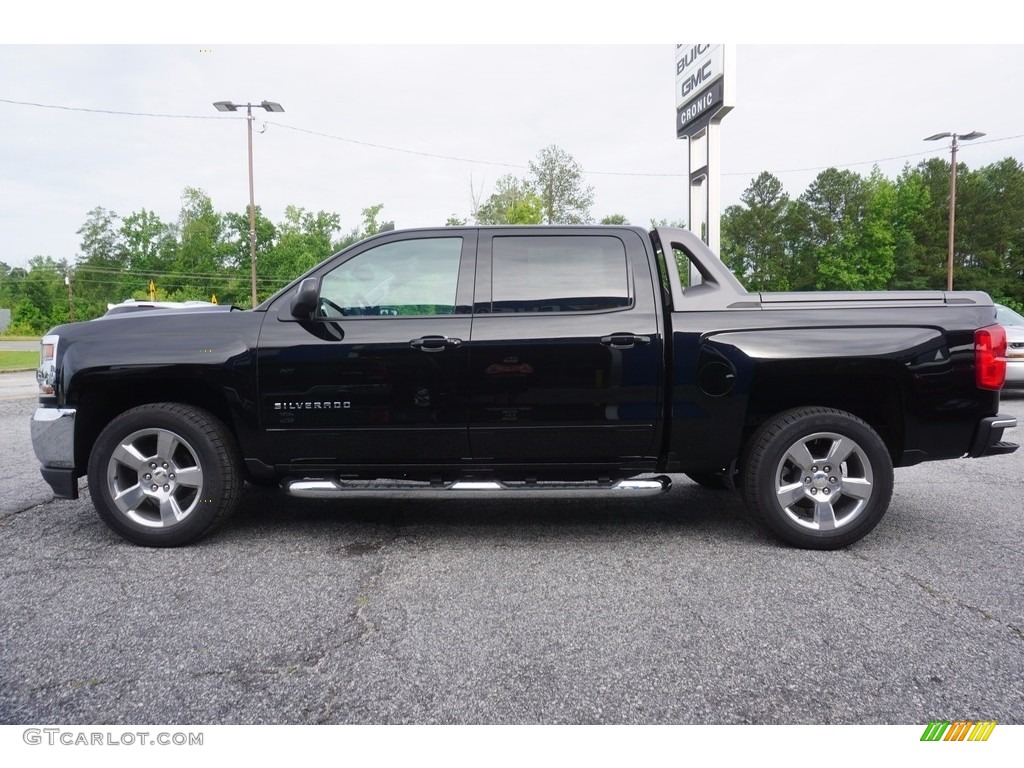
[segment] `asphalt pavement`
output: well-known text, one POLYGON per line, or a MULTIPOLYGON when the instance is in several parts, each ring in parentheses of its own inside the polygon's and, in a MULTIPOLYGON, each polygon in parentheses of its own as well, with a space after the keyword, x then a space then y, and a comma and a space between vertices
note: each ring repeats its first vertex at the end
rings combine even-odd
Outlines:
POLYGON ((19 399, 29 399, 34 400, 38 392, 38 388, 34 371, 20 371, 9 373, 0 373, 0 401, 19 399))
MULTIPOLYGON (((363 500, 344 503, 294 499, 279 493, 249 490, 238 513, 217 535, 191 547, 158 551, 127 544, 101 524, 88 499, 55 502, 39 477, 27 434, 32 398, 0 394, 0 723, 917 723, 956 718, 1024 724, 1024 524, 1020 512, 1024 454, 926 464, 897 471, 892 508, 872 535, 844 551, 814 552, 783 547, 751 521, 735 494, 705 490, 678 476, 670 493, 641 499, 363 500)), ((1003 407, 1024 423, 1024 400, 1017 396, 1003 407)))
POLYGON ((6 515, 53 499, 52 492, 39 475, 38 463, 31 445, 29 429, 29 421, 36 404, 38 389, 34 372, 18 372, 14 373, 0 373, 0 531, 6 515))
POLYGON ((38 351, 40 346, 39 341, 16 341, 0 339, 0 351, 38 351))

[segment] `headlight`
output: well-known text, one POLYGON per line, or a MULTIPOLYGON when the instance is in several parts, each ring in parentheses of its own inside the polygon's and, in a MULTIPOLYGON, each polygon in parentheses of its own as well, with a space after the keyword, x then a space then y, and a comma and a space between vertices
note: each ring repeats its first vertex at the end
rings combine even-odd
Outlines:
POLYGON ((45 335, 41 340, 40 363, 36 373, 40 396, 51 396, 55 395, 56 375, 56 357, 59 335, 45 335))

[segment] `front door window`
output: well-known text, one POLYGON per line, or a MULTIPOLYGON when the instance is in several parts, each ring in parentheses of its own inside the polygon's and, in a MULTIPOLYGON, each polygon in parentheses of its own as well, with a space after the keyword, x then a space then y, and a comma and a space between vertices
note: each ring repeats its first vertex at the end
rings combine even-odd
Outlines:
POLYGON ((451 315, 455 313, 462 238, 452 237, 391 242, 364 252, 345 262, 323 277, 318 314, 324 318, 359 316, 387 317, 451 315))

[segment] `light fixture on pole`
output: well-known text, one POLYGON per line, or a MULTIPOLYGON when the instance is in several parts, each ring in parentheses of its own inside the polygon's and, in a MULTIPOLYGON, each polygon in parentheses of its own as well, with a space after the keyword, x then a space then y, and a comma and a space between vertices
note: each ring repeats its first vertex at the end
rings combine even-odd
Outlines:
POLYGON ((966 134, 960 134, 949 132, 939 133, 925 138, 926 141, 933 141, 951 137, 952 141, 951 146, 950 198, 948 236, 947 277, 947 291, 953 291, 954 239, 956 196, 956 187, 957 165, 956 157, 958 146, 958 139, 966 141, 979 138, 987 134, 977 131, 973 131, 966 134))
POLYGON ((278 103, 265 100, 258 104, 247 103, 243 105, 227 101, 220 101, 213 104, 218 111, 225 112, 234 112, 244 105, 247 110, 248 142, 249 211, 249 218, 250 226, 249 230, 252 304, 254 309, 257 304, 256 273, 256 237, 253 169, 252 130, 253 117, 252 112, 253 105, 269 112, 279 113, 284 111, 283 107, 278 103))

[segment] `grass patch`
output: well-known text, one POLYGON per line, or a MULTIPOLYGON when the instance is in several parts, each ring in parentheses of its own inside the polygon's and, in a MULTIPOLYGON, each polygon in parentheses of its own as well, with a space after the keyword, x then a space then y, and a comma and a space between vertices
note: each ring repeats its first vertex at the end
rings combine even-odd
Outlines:
POLYGON ((22 335, 13 334, 15 335, 0 334, 0 341, 29 341, 40 342, 40 336, 22 335))
POLYGON ((39 353, 34 351, 0 351, 0 372, 31 370, 35 369, 39 363, 39 353))

